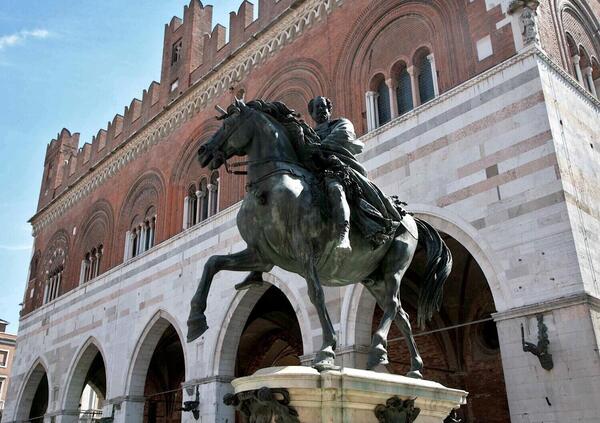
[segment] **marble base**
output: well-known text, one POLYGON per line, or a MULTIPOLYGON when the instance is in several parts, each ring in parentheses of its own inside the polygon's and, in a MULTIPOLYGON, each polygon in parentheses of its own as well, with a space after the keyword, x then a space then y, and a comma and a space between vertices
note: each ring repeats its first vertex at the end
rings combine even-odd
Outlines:
POLYGON ((414 400, 414 407, 420 410, 414 423, 442 423, 452 410, 466 403, 467 392, 461 390, 451 389, 432 381, 414 379, 402 376, 348 368, 337 370, 319 372, 312 368, 299 366, 263 368, 251 376, 234 379, 232 384, 236 393, 225 402, 242 409, 241 404, 247 413, 251 410, 262 413, 269 409, 269 400, 272 395, 276 399, 273 412, 286 414, 290 407, 292 409, 283 421, 307 423, 374 423, 390 421, 408 423, 414 421, 403 414, 385 408, 387 404, 398 404, 405 400, 414 400), (279 391, 283 387, 289 394, 289 404, 287 404, 285 392, 279 391), (376 417, 375 410, 379 405, 380 418, 376 417), (382 417, 382 412, 389 414, 388 418, 382 417), (394 396, 400 400, 390 401, 394 396), (272 389, 259 391, 264 387, 272 389))

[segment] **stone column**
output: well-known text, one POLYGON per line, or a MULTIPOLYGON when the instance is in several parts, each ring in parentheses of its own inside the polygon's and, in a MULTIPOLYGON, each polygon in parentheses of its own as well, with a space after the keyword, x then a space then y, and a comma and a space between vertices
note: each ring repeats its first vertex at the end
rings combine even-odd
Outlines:
POLYGON ((576 55, 572 56, 571 59, 573 63, 575 69, 576 77, 578 81, 581 85, 585 85, 584 84, 580 62, 581 56, 576 54, 576 55))
POLYGON ((595 85, 593 78, 593 69, 590 65, 583 70, 583 72, 584 76, 588 85, 590 92, 596 97, 597 97, 597 93, 595 85))
POLYGON ((207 185, 207 189, 209 194, 208 197, 208 215, 211 216, 215 214, 218 208, 216 204, 215 204, 217 200, 216 197, 215 193, 217 190, 217 186, 211 183, 207 185))
POLYGON ((371 131, 377 128, 379 125, 378 107, 377 103, 378 93, 369 90, 366 94, 367 118, 368 131, 371 131))
POLYGON ((150 248, 151 248, 155 245, 155 241, 156 223, 157 217, 158 216, 154 215, 150 223, 151 236, 150 241, 150 248))
POLYGON ((398 108, 397 94, 398 80, 391 78, 386 80, 386 85, 388 86, 390 103, 391 119, 395 119, 399 115, 398 108))
POLYGON ((84 258, 81 263, 80 274, 79 283, 80 285, 84 283, 85 281, 86 263, 86 259, 84 258))
POLYGON ((433 85, 434 87, 434 97, 438 97, 440 92, 439 89, 438 81, 437 72, 434 55, 433 56, 433 53, 426 57, 429 62, 431 68, 433 85))
POLYGON ((185 230, 189 228, 190 224, 190 220, 191 220, 189 215, 190 209, 190 199, 187 195, 184 199, 183 223, 183 230, 185 230))
POLYGON ((411 82, 411 87, 413 103, 413 108, 417 107, 421 104, 419 88, 418 77, 418 70, 415 66, 411 66, 406 69, 409 74, 411 82))
POLYGON ((143 228, 141 224, 137 229, 137 233, 138 235, 136 239, 137 251, 136 249, 137 255, 141 254, 143 246, 143 237, 144 233, 143 232, 143 228))
POLYGON ((208 216, 203 216, 204 202, 207 201, 206 196, 206 192, 200 191, 196 191, 197 199, 196 221, 199 223, 200 222, 208 216))
POLYGON ((131 231, 127 231, 125 237, 125 244, 123 258, 123 262, 124 262, 129 258, 131 245, 131 231))

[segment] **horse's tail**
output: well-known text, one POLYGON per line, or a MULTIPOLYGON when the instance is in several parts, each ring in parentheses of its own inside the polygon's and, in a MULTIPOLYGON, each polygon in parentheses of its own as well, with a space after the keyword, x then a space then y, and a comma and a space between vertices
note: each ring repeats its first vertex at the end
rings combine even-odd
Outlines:
POLYGON ((414 217, 418 230, 418 243, 426 249, 427 254, 426 273, 424 278, 424 282, 421 286, 418 302, 418 325, 423 328, 425 324, 432 316, 435 311, 439 310, 442 300, 444 284, 450 272, 452 265, 452 257, 450 251, 438 232, 430 225, 424 221, 414 217))

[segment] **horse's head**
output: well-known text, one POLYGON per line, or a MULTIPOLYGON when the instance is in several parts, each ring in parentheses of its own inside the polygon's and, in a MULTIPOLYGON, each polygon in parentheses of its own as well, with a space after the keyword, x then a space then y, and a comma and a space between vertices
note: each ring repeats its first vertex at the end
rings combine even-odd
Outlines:
POLYGON ((253 121, 249 118, 253 111, 250 107, 246 106, 245 101, 236 98, 233 103, 229 106, 227 112, 221 110, 222 116, 217 119, 223 120, 223 125, 211 138, 211 139, 199 147, 198 154, 198 159, 202 167, 209 166, 210 169, 217 169, 233 156, 241 156, 246 155, 247 147, 253 138, 254 128, 253 121))

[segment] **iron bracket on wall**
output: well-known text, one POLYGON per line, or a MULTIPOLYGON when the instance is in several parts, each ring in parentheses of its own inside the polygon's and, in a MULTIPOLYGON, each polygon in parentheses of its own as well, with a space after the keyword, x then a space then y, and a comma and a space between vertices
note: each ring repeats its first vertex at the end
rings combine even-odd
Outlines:
POLYGON ((548 350, 550 342, 548 336, 548 330, 546 324, 545 326, 543 315, 541 314, 537 316, 538 326, 538 340, 537 345, 529 342, 525 341, 523 324, 521 324, 521 330, 523 351, 532 353, 534 355, 539 359, 542 368, 549 371, 553 369, 553 361, 552 354, 550 354, 548 350))

